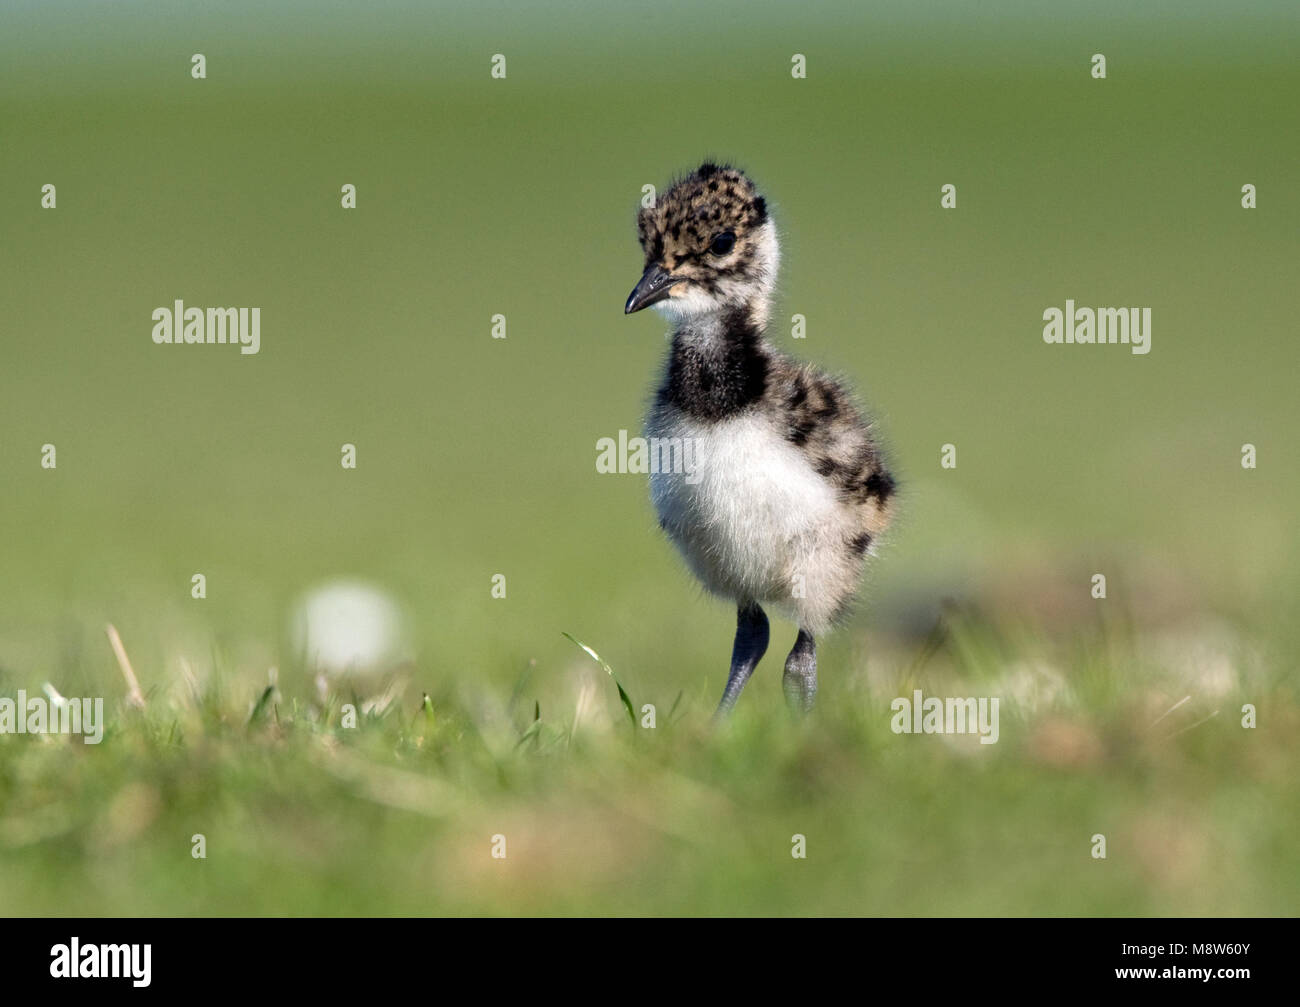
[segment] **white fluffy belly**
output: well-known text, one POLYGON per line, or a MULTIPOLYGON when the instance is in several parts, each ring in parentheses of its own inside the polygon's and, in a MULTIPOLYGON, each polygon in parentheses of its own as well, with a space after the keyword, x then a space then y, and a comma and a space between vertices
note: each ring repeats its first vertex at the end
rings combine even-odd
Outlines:
POLYGON ((798 594, 813 569, 819 548, 844 536, 834 488, 813 470, 804 456, 761 414, 747 414, 717 423, 702 423, 679 416, 651 422, 650 438, 681 438, 690 471, 651 473, 651 495, 662 523, 700 580, 712 591, 738 600, 785 601, 798 594))

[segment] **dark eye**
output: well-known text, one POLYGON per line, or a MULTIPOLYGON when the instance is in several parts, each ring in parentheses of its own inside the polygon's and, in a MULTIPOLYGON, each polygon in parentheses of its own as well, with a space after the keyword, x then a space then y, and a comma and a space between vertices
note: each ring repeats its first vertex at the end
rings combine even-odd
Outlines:
POLYGON ((716 255, 725 255, 731 250, 735 242, 735 236, 730 232, 725 232, 715 237, 710 246, 710 252, 716 255))

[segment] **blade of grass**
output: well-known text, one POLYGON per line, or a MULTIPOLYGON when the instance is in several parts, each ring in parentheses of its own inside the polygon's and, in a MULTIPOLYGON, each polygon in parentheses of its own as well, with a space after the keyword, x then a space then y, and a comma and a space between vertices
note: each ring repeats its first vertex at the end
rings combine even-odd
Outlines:
POLYGON ((600 665, 613 681, 616 686, 620 700, 634 729, 637 723, 633 704, 628 694, 618 679, 611 666, 590 647, 578 640, 570 634, 562 631, 562 635, 580 648, 600 665))
POLYGON ((252 725, 259 718, 273 694, 275 690, 275 685, 268 685, 263 691, 254 706, 248 719, 247 724, 252 725))
POLYGON ((106 633, 128 687, 127 703, 141 710, 146 706, 145 700, 118 631, 114 625, 110 623, 106 627, 106 633))

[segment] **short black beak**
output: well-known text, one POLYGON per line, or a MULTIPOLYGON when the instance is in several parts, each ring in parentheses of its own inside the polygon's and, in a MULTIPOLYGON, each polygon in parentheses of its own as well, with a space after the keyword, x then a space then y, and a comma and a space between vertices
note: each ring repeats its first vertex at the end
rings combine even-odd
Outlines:
POLYGON ((673 277, 658 264, 652 264, 645 271, 628 298, 625 307, 625 314, 633 313, 658 302, 669 296, 669 290, 681 278, 673 277))

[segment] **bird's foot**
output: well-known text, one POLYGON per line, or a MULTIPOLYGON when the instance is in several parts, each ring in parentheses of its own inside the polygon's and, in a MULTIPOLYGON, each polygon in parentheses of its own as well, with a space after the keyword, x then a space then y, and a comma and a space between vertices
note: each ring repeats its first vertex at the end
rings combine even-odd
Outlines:
POLYGON ((767 649, 769 638, 769 627, 766 615, 758 604, 752 603, 738 608, 737 628, 728 680, 715 717, 721 717, 730 711, 757 664, 767 649))
POLYGON ((783 687, 789 707, 797 713, 808 713, 813 707, 817 691, 817 666, 815 641, 811 634, 801 629, 786 662, 783 677, 783 687))

